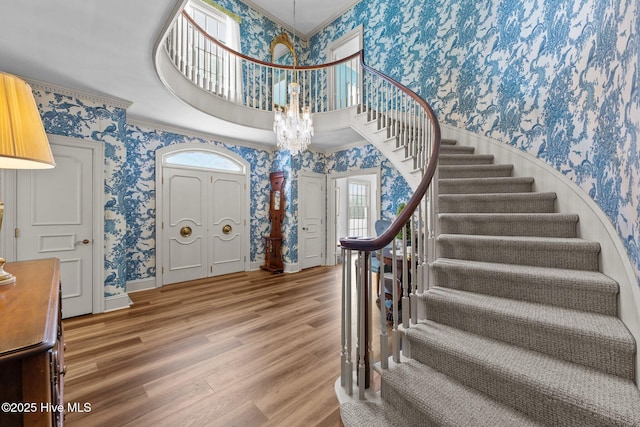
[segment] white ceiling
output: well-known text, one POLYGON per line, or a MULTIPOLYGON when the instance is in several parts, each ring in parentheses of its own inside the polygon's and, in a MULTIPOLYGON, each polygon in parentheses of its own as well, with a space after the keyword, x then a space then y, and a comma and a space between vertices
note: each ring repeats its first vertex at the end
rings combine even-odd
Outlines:
MULTIPOLYGON (((194 109, 178 99, 165 88, 156 74, 153 62, 153 50, 162 29, 181 0, 155 0, 151 2, 124 0, 50 0, 44 1, 22 0, 0 0, 0 71, 6 72, 79 91, 112 97, 131 102, 127 112, 128 119, 144 121, 191 131, 217 135, 231 139, 239 139, 264 146, 275 146, 275 136, 270 132, 245 127, 225 122, 194 109)), ((357 3, 351 0, 296 0, 296 26, 306 32, 324 23, 350 4, 357 3)), ((358 140, 353 131, 352 140, 316 134, 311 143, 317 150, 326 150, 358 140)), ((257 0, 246 1, 274 15, 281 9, 292 10, 293 0, 257 0)), ((287 16, 283 15, 278 20, 292 24, 287 16)))

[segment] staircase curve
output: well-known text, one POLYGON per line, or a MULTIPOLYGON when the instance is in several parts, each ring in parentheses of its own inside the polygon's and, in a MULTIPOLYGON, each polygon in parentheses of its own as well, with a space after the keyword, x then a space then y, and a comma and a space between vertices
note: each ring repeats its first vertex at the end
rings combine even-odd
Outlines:
POLYGON ((517 175, 511 164, 496 164, 490 152, 477 153, 473 143, 464 146, 451 139, 441 140, 439 123, 430 107, 412 91, 364 64, 362 52, 331 64, 293 68, 257 61, 229 49, 208 35, 183 11, 168 25, 156 51, 156 66, 162 80, 172 92, 195 107, 228 121, 271 132, 274 103, 274 82, 297 80, 302 85, 302 103, 310 106, 318 129, 329 133, 351 128, 378 148, 404 176, 415 193, 391 226, 377 238, 341 239, 343 266, 341 349, 341 374, 335 385, 345 425, 640 425, 640 396, 634 380, 638 369, 634 336, 619 318, 621 286, 602 272, 600 243, 579 237, 578 215, 557 212, 557 194, 536 190, 535 178, 517 175), (350 97, 336 97, 329 81, 340 72, 359 76, 350 97), (370 272, 374 256, 391 262, 376 277, 370 272), (379 319, 378 336, 374 336, 373 318, 379 319), (374 390, 375 376, 380 375, 380 390, 374 390))

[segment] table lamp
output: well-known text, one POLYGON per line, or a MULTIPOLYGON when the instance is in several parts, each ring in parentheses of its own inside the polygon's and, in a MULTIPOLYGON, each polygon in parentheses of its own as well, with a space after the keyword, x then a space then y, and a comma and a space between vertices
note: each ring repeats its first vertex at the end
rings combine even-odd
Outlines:
MULTIPOLYGON (((25 81, 13 75, 0 72, 0 169, 42 169, 53 168, 55 164, 49 144, 31 88, 25 81)), ((5 258, 0 258, 0 285, 15 282, 15 276, 4 271, 5 258)), ((0 229, 4 212, 4 205, 0 200, 0 229)))

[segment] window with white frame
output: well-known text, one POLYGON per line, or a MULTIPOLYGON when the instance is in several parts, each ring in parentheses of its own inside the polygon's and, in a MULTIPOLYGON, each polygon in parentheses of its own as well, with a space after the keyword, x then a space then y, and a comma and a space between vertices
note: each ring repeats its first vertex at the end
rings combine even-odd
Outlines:
MULTIPOLYGON (((199 35, 189 40, 191 56, 189 62, 195 68, 193 73, 196 77, 198 86, 216 94, 228 98, 235 99, 239 97, 241 81, 240 68, 235 59, 224 49, 212 42, 203 35, 199 35)), ((238 20, 201 1, 193 1, 188 3, 185 9, 197 24, 210 36, 235 51, 240 52, 240 29, 238 20)))
POLYGON ((348 236, 353 237, 361 237, 369 235, 369 215, 370 203, 369 196, 370 192, 369 183, 353 180, 349 180, 348 187, 348 236))

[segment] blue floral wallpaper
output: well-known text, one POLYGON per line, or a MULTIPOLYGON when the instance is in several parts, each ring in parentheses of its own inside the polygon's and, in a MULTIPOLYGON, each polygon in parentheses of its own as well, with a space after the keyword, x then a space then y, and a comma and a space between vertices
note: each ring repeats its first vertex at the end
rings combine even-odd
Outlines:
POLYGON ((310 151, 292 157, 288 151, 272 151, 225 143, 214 139, 184 135, 156 128, 153 124, 126 123, 126 109, 108 106, 79 96, 72 96, 40 90, 34 90, 47 133, 103 142, 105 147, 105 272, 105 297, 126 293, 126 281, 155 278, 155 190, 155 150, 174 144, 193 142, 221 147, 239 155, 250 163, 250 261, 255 262, 262 260, 264 252, 263 235, 268 234, 270 227, 268 216, 270 183, 269 172, 279 170, 286 171, 286 215, 283 227, 283 261, 295 265, 298 261, 298 175, 300 171, 326 173, 380 167, 382 174, 382 217, 393 217, 399 202, 407 200, 411 193, 409 185, 372 144, 327 154, 310 151))
MULTIPOLYGON (((640 159, 638 143, 640 124, 640 6, 636 0, 520 0, 479 2, 445 0, 441 2, 363 0, 299 48, 302 62, 322 62, 328 43, 363 23, 366 61, 421 94, 433 105, 442 122, 500 140, 546 161, 575 182, 601 206, 618 231, 636 267, 640 272, 640 159)), ((125 109, 82 98, 38 89, 34 90, 47 132, 105 143, 105 296, 124 294, 127 281, 155 277, 155 150, 168 145, 189 142, 218 145, 242 156, 251 164, 251 261, 259 261, 264 251, 262 235, 268 233, 269 171, 287 170, 287 214, 283 252, 285 263, 298 262, 297 229, 298 173, 303 170, 324 173, 380 167, 382 172, 381 208, 383 217, 394 217, 398 203, 408 200, 410 188, 388 161, 371 144, 327 154, 311 152, 292 157, 286 152, 273 152, 159 130, 152 125, 127 124, 125 109)), ((242 52, 261 59, 269 59, 269 41, 283 29, 237 0, 221 0, 217 2, 242 17, 241 32, 242 52)))
POLYGON ((127 158, 125 142, 126 109, 114 107, 79 97, 35 89, 34 93, 46 132, 52 134, 103 142, 105 149, 105 163, 104 206, 105 212, 104 271, 105 297, 125 293, 127 276, 125 259, 127 250, 125 239, 126 233, 126 210, 124 199, 126 184, 125 166, 127 158))
POLYGON ((616 228, 640 276, 640 70, 640 3, 636 0, 492 0, 485 2, 462 0, 388 2, 383 0, 363 0, 310 39, 309 47, 311 61, 324 62, 327 45, 362 23, 364 29, 365 59, 367 63, 408 86, 430 102, 442 122, 490 137, 523 150, 553 166, 577 184, 597 202, 616 228))

